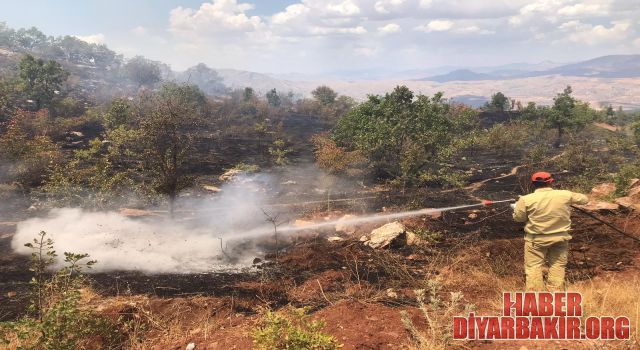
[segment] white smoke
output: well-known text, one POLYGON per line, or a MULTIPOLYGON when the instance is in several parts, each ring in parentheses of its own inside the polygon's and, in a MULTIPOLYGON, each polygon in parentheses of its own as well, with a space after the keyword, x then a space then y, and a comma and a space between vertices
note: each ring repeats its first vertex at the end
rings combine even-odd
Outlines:
POLYGON ((74 208, 52 209, 46 217, 29 219, 18 224, 16 233, 12 241, 12 247, 17 253, 28 254, 32 251, 23 244, 32 241, 40 231, 45 231, 54 242, 54 249, 58 252, 88 253, 90 258, 99 261, 92 270, 96 272, 112 270, 132 270, 150 273, 193 273, 215 271, 250 266, 253 259, 262 253, 254 245, 246 242, 258 236, 268 235, 269 227, 262 209, 266 203, 264 187, 271 180, 266 176, 255 176, 249 181, 242 179, 222 187, 221 192, 209 198, 183 201, 181 207, 185 209, 177 215, 183 219, 175 221, 161 216, 141 218, 131 218, 116 212, 92 212, 74 208), (234 240, 235 235, 246 231, 256 232, 252 237, 244 237, 240 240, 234 240), (242 244, 242 252, 234 251, 234 245, 242 244), (195 215, 185 220, 187 214, 195 215))
MULTIPOLYGON (((286 229, 288 221, 301 212, 288 212, 288 207, 282 203, 300 202, 302 198, 318 197, 326 199, 327 187, 327 175, 312 165, 281 169, 277 172, 238 175, 231 181, 222 186, 219 193, 202 197, 187 194, 179 201, 175 220, 170 220, 164 215, 140 218, 127 217, 118 212, 95 212, 72 208, 53 209, 44 217, 29 219, 18 224, 16 233, 12 241, 12 247, 17 253, 28 254, 32 251, 23 245, 32 241, 40 231, 45 231, 54 242, 54 248, 60 255, 64 252, 86 253, 99 262, 92 269, 97 272, 114 270, 139 271, 147 273, 197 273, 235 269, 252 266, 254 258, 263 258, 265 251, 273 249, 273 225, 267 221, 265 212, 273 217, 277 216, 285 236, 304 234, 298 229, 286 229)), ((330 185, 334 195, 348 196, 337 191, 353 190, 355 186, 347 181, 332 179, 330 185)))

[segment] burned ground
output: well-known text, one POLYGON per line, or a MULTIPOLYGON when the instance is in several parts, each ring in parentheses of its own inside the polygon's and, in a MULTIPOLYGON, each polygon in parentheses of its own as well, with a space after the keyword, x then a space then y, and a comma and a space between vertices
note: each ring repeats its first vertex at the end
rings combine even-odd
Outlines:
MULTIPOLYGON (((327 321, 326 331, 345 344, 344 349, 399 349, 410 340, 410 334, 400 322, 400 310, 408 311, 415 323, 425 326, 417 306, 414 290, 426 288, 425 281, 434 280, 442 281, 443 287, 440 291, 444 299, 451 291, 463 291, 467 302, 476 304, 477 309, 489 312, 495 308, 496 280, 502 279, 521 287, 523 283, 521 226, 511 220, 509 211, 504 205, 477 210, 450 212, 438 218, 414 218, 403 221, 412 231, 436 233, 417 246, 402 246, 384 250, 373 250, 358 241, 359 235, 372 228, 363 226, 340 242, 328 242, 324 236, 316 235, 291 241, 277 256, 270 254, 266 262, 248 272, 228 273, 151 275, 119 272, 92 274, 94 298, 100 312, 116 317, 148 315, 151 331, 166 334, 170 330, 152 326, 154 322, 171 319, 179 329, 169 343, 162 343, 147 347, 153 349, 179 348, 187 342, 194 341, 205 349, 245 349, 251 345, 250 333, 264 308, 278 309, 287 306, 309 308, 315 318, 327 321), (206 329, 192 323, 205 320, 212 325, 206 329), (483 274, 491 274, 493 279, 482 280, 483 274)), ((637 243, 613 231, 594 220, 576 213, 567 280, 574 282, 637 269, 638 254, 637 243)), ((27 268, 28 258, 11 253, 9 245, 14 224, 4 223, 2 237, 1 306, 3 319, 13 319, 24 311, 28 295, 28 282, 31 275, 27 268)), ((640 226, 638 218, 610 214, 606 219, 632 232, 640 226)), ((438 205, 450 204, 459 195, 444 195, 438 205)))

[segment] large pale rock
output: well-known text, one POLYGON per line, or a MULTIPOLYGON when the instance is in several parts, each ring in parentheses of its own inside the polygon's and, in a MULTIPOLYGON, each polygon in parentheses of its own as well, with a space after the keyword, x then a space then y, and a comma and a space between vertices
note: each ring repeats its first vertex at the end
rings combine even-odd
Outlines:
POLYGON ((406 229, 404 225, 398 222, 392 222, 378 228, 372 231, 370 235, 370 240, 366 244, 371 247, 376 249, 388 247, 393 243, 398 240, 405 237, 406 229))
POLYGON ((615 199, 615 203, 627 209, 636 211, 640 211, 640 200, 628 196, 626 197, 622 197, 615 199))
POLYGON ((616 192, 616 185, 613 183, 602 183, 592 188, 591 193, 591 197, 594 198, 601 198, 609 196, 616 192))
POLYGON ((635 199, 635 200, 640 202, 640 186, 637 186, 632 188, 627 191, 627 196, 635 199))
POLYGON ((591 201, 585 205, 577 206, 585 210, 590 211, 612 211, 619 210, 620 206, 619 204, 601 201, 591 201))

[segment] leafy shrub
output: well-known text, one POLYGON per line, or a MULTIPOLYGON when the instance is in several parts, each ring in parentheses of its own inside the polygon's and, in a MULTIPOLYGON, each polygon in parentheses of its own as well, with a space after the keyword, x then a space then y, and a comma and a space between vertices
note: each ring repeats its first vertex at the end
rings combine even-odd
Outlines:
POLYGON ((375 175, 381 179, 399 182, 401 185, 442 184, 451 181, 443 176, 454 170, 443 165, 455 163, 457 157, 465 143, 457 141, 466 139, 477 124, 477 111, 465 106, 449 103, 440 92, 431 97, 423 95, 416 95, 405 86, 394 88, 394 91, 383 96, 370 96, 368 101, 359 105, 340 118, 331 135, 336 144, 347 151, 361 151, 366 157, 375 175))
POLYGON ((362 174, 364 166, 366 165, 366 159, 361 151, 357 150, 353 151, 347 151, 337 145, 335 141, 323 135, 315 135, 312 140, 314 144, 316 161, 320 168, 325 170, 331 174, 344 174, 354 176, 362 174))
POLYGON ((414 229, 413 231, 418 237, 426 242, 431 243, 435 243, 439 242, 442 238, 442 233, 437 231, 432 231, 427 228, 420 228, 418 229, 414 229))
POLYGON ((266 312, 262 324, 254 330, 252 335, 255 348, 261 350, 332 350, 340 348, 341 346, 334 337, 320 332, 324 326, 324 322, 320 321, 310 321, 305 309, 288 309, 288 310, 276 313, 269 311, 266 312))
POLYGON ((6 174, 6 178, 0 178, 0 181, 11 182, 16 182, 24 187, 37 186, 45 179, 53 164, 57 162, 61 155, 59 147, 46 136, 38 136, 30 137, 20 124, 19 117, 14 117, 7 123, 7 130, 4 134, 0 135, 0 162, 5 169, 0 169, 6 174))
POLYGON ((281 166, 285 165, 290 161, 287 157, 293 150, 286 148, 286 144, 284 140, 280 139, 276 139, 272 144, 272 145, 268 150, 269 154, 272 156, 272 160, 275 165, 281 166))
MULTIPOLYGON (((85 207, 103 208, 111 204, 121 204, 129 198, 126 194, 130 194, 135 185, 132 179, 133 175, 131 169, 121 169, 117 166, 118 160, 122 163, 122 158, 127 157, 127 153, 116 149, 117 145, 114 141, 107 150, 99 139, 95 139, 89 142, 89 148, 75 151, 72 159, 66 163, 55 166, 49 177, 42 188, 52 202, 61 205, 77 205, 85 207)), ((115 129, 109 133, 114 133, 123 129, 115 129)))
POLYGON ((594 185, 607 180, 609 171, 607 165, 596 152, 594 152, 595 145, 584 140, 572 139, 566 146, 563 155, 558 158, 557 165, 562 169, 568 173, 565 179, 569 186, 576 191, 585 192, 589 192, 594 185))
POLYGON ((0 329, 0 338, 20 349, 30 349, 37 350, 44 349, 68 350, 88 348, 114 349, 122 340, 114 324, 107 319, 81 307, 81 291, 88 283, 81 271, 85 268, 90 268, 96 261, 80 262, 89 256, 86 254, 64 253, 65 266, 48 278, 47 270, 55 263, 57 255, 53 248, 53 241, 46 237, 46 233, 42 231, 34 241, 25 245, 32 249, 30 270, 35 274, 31 281, 32 295, 29 311, 32 316, 26 316, 14 322, 2 323, 0 329))
POLYGON ((632 179, 640 177, 640 162, 636 162, 635 164, 626 164, 622 165, 618 171, 613 177, 614 182, 616 185, 616 196, 623 196, 626 194, 626 190, 628 189, 632 179))
POLYGON ((637 145, 640 146, 640 121, 637 121, 631 125, 631 129, 633 137, 634 140, 637 145))
POLYGON ((479 137, 477 142, 479 147, 491 150, 495 152, 500 156, 505 156, 511 154, 518 154, 522 152, 526 143, 540 132, 540 125, 532 122, 515 121, 517 122, 502 124, 496 124, 485 132, 479 137))

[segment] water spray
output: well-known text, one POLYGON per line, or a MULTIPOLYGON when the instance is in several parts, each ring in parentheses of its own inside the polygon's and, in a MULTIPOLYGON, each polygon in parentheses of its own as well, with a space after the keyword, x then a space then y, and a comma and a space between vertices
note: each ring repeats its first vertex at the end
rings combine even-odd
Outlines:
MULTIPOLYGON (((299 225, 291 224, 277 228, 278 233, 291 233, 309 230, 320 229, 337 225, 355 225, 374 222, 392 220, 425 215, 429 215, 456 210, 490 206, 495 204, 508 203, 513 203, 516 199, 508 199, 498 201, 484 200, 479 203, 437 208, 429 208, 384 214, 376 214, 344 219, 345 218, 319 222, 315 222, 303 225, 299 225)), ((233 236, 234 239, 263 235, 273 232, 258 232, 252 231, 233 236)))

